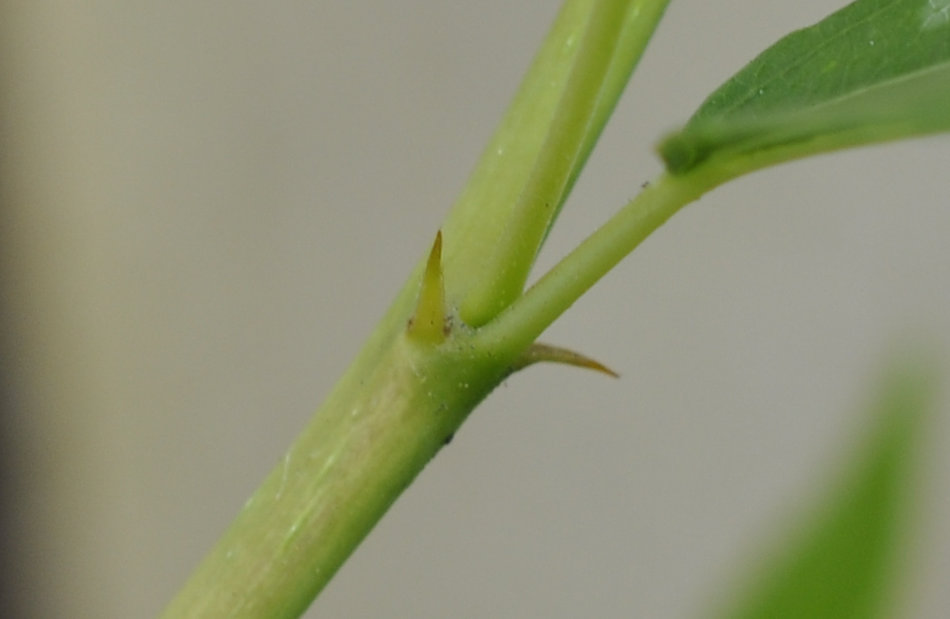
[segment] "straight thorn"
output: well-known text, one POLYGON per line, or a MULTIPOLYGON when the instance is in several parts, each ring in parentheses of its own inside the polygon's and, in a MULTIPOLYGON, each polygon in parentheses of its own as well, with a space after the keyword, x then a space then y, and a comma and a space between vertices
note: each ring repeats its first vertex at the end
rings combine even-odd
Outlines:
POLYGON ((431 343, 441 343, 447 334, 443 274, 441 262, 442 244, 441 229, 437 234, 428 258, 422 280, 417 304, 412 317, 409 321, 407 328, 408 335, 415 339, 431 343))

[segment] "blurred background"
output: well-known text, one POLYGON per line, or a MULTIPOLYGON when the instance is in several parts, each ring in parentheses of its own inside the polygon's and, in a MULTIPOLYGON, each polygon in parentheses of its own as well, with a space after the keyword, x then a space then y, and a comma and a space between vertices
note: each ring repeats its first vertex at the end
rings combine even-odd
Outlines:
MULTIPOLYGON (((0 267, 2 271, 2 449, 4 617, 149 617, 161 610, 343 372, 432 236, 463 183, 557 10, 558 2, 164 2, 11 1, 0 5, 0 267)), ((579 349, 619 371, 621 380, 561 367, 535 367, 513 377, 484 403, 346 564, 307 616, 364 617, 696 616, 827 477, 841 450, 860 431, 871 384, 893 343, 916 338, 950 351, 949 138, 945 136, 827 156, 759 173, 714 192, 675 217, 552 327, 544 340, 579 349)), ((782 34, 818 20, 843 1, 675 0, 539 260, 540 273, 596 227, 661 169, 650 148, 659 135, 683 121, 712 89, 782 34)), ((943 618, 950 607, 950 432, 943 420, 930 445, 926 502, 907 585, 904 617, 943 618)))

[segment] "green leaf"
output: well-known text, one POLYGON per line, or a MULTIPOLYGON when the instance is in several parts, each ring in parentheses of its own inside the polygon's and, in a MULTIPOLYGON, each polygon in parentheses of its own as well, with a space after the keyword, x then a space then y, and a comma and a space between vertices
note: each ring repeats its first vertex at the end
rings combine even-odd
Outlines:
POLYGON ((805 618, 812 619, 866 618, 888 616, 892 610, 895 581, 900 572, 902 552, 910 519, 916 467, 923 427, 931 402, 930 372, 906 368, 885 377, 877 405, 876 425, 840 484, 804 528, 799 529, 786 546, 762 565, 750 586, 729 612, 719 615, 727 619, 805 618))
POLYGON ((705 163, 733 167, 737 174, 798 157, 846 147, 928 133, 950 130, 950 0, 858 0, 809 28, 792 33, 768 49, 717 90, 702 105, 683 129, 665 138, 658 147, 670 173, 683 174, 705 163))

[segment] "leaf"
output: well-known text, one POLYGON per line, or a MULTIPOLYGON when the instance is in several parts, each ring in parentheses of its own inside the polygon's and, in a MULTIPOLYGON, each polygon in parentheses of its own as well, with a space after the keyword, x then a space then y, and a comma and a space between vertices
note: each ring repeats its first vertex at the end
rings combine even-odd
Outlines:
POLYGON ((665 138, 658 147, 670 173, 683 174, 711 160, 734 167, 740 173, 782 161, 829 150, 929 133, 950 130, 950 0, 858 0, 810 27, 794 32, 777 42, 719 88, 701 106, 683 129, 665 138))
POLYGON ((890 610, 909 517, 918 455, 924 422, 931 405, 930 372, 907 369, 886 376, 877 406, 876 426, 837 491, 828 497, 808 527, 803 528, 779 554, 772 557, 731 611, 720 616, 729 619, 803 618, 814 619, 868 618, 886 616, 890 610))

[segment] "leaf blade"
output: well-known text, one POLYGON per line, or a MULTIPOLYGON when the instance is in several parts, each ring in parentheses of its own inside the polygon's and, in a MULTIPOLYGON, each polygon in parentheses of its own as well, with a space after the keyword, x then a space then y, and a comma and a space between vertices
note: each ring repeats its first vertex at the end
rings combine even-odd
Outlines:
POLYGON ((914 365, 890 371, 884 380, 876 405, 873 431, 850 464, 847 474, 804 527, 774 556, 768 558, 760 572, 726 612, 718 616, 724 619, 806 618, 815 619, 849 617, 857 618, 886 616, 891 610, 908 531, 913 515, 915 482, 925 425, 932 410, 932 373, 914 365))
POLYGON ((682 130, 667 136, 657 147, 670 172, 680 175, 713 160, 736 167, 739 173, 798 157, 835 149, 950 130, 950 0, 858 0, 810 27, 789 34, 765 51, 709 96, 682 130), (775 151, 765 156, 736 161, 753 153, 775 151), (815 141, 811 147, 800 147, 808 140, 815 141))

